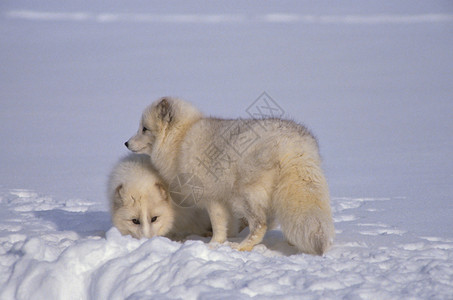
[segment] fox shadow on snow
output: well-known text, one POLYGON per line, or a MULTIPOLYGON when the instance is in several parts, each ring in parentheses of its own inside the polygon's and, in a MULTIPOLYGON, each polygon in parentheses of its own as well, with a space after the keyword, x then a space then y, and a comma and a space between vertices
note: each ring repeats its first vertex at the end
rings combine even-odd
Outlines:
POLYGON ((102 211, 74 212, 57 209, 53 210, 41 211, 33 212, 37 217, 55 224, 60 231, 72 231, 83 237, 92 236, 96 236, 105 237, 105 232, 109 230, 112 226, 110 215, 110 213, 102 211))
MULTIPOLYGON (((75 232, 82 237, 94 236, 105 237, 105 233, 112 227, 111 217, 109 212, 105 211, 72 212, 58 209, 53 210, 41 211, 33 212, 37 217, 50 222, 56 225, 59 231, 70 231, 75 232)), ((286 256, 297 254, 297 249, 293 246, 288 244, 280 230, 271 230, 266 233, 262 244, 267 248, 286 256)), ((235 238, 229 238, 229 241, 240 242, 249 232, 247 227, 235 238)), ((200 240, 208 243, 210 238, 193 235, 189 235, 186 240, 200 240)))

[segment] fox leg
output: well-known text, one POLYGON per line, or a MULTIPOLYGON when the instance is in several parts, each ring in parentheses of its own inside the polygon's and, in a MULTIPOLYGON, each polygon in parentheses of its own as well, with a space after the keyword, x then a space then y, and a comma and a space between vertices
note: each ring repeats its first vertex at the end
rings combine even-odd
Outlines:
POLYGON ((258 244, 262 241, 267 230, 267 212, 268 196, 265 190, 261 188, 254 188, 246 191, 245 196, 242 197, 236 202, 239 206, 242 213, 246 219, 249 226, 250 233, 240 244, 235 246, 236 249, 242 251, 248 251, 252 250, 254 246, 258 244))
POLYGON ((216 201, 211 201, 207 207, 208 213, 211 221, 213 233, 210 243, 216 242, 219 243, 223 243, 226 241, 227 237, 229 222, 231 218, 231 212, 229 208, 223 203, 216 201))
POLYGON ((248 236, 239 244, 235 247, 237 250, 242 251, 251 251, 255 245, 259 244, 263 239, 265 234, 267 231, 267 227, 266 222, 257 222, 255 221, 251 222, 249 218, 249 224, 250 232, 248 236))

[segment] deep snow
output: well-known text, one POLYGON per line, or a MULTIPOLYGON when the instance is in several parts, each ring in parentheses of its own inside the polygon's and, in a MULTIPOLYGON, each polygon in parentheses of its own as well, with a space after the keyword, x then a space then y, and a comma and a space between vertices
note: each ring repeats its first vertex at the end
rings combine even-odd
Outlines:
POLYGON ((112 1, 108 3, 85 1, 67 3, 47 1, 3 1, 0 7, 0 179, 0 299, 52 299, 233 298, 264 297, 301 298, 397 298, 444 299, 453 297, 453 158, 453 6, 447 1, 342 1, 341 5, 333 1, 301 2, 270 2, 254 7, 252 2, 170 2, 112 1), (318 137, 331 190, 337 236, 334 248, 323 257, 296 254, 277 230, 268 233, 263 244, 248 253, 238 253, 226 245, 211 247, 201 237, 179 244, 162 238, 140 241, 120 236, 110 223, 105 192, 107 174, 117 159, 127 152, 123 144, 136 130, 141 109, 161 95, 178 95, 194 103, 206 113, 223 117, 248 117, 247 109, 263 91, 267 92, 284 111, 284 115, 306 124, 318 137))
POLYGON ((439 237, 419 237, 408 231, 379 221, 371 221, 385 215, 375 204, 395 200, 391 198, 333 198, 333 205, 338 236, 334 248, 323 257, 298 254, 293 247, 287 244, 279 230, 269 231, 263 245, 256 246, 252 252, 238 252, 225 245, 212 246, 196 237, 183 243, 173 242, 163 237, 139 240, 123 236, 114 228, 110 229, 108 213, 91 211, 93 203, 70 201, 60 203, 26 190, 15 190, 1 196, 2 219, 0 281, 2 288, 0 294, 0 299, 142 299, 146 298, 165 299, 217 299, 222 298, 247 299, 258 295, 263 298, 280 297, 287 299, 298 299, 302 297, 387 299, 392 298, 431 299, 449 299, 453 292, 453 240, 439 237))

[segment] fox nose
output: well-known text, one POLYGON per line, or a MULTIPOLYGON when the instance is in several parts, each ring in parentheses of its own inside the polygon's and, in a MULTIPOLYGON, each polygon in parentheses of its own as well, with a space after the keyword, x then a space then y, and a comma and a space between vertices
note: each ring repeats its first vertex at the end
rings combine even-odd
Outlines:
POLYGON ((129 147, 129 146, 128 142, 125 142, 124 144, 128 149, 129 147))

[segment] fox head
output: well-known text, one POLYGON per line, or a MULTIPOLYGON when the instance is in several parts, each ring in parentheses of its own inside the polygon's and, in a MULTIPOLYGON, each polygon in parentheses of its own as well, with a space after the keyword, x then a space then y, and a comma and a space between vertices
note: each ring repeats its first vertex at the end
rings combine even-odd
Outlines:
POLYGON ((172 229, 174 217, 174 212, 168 192, 162 183, 158 182, 151 184, 140 185, 140 182, 125 182, 118 185, 115 189, 113 198, 112 217, 113 224, 124 235, 130 235, 136 238, 148 238, 166 235, 172 229))
POLYGON ((143 111, 137 133, 128 140, 125 144, 126 147, 133 152, 147 154, 151 156, 154 149, 165 140, 169 138, 171 139, 173 134, 188 123, 192 122, 201 118, 201 113, 193 106, 187 102, 176 98, 168 97, 164 97, 159 99, 150 105, 143 111))

